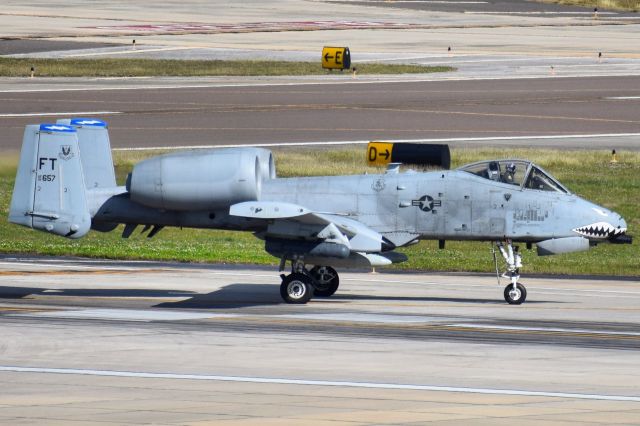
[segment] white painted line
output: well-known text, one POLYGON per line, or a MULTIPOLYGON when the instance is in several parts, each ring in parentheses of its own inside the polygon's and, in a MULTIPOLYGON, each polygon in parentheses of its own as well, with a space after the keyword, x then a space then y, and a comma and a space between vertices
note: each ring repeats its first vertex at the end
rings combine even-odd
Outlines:
POLYGON ((13 117, 57 117, 61 116, 72 117, 95 115, 107 115, 122 114, 122 112, 108 111, 95 111, 91 112, 54 112, 32 113, 16 113, 0 114, 0 117, 4 118, 13 117))
POLYGON ((117 309, 85 309, 83 310, 71 310, 53 311, 35 312, 24 314, 9 314, 12 316, 19 316, 59 318, 73 318, 109 320, 120 321, 137 321, 141 322, 160 321, 173 321, 203 319, 223 318, 236 317, 240 315, 236 314, 201 313, 181 311, 139 310, 117 309))
MULTIPOLYGON (((439 323, 444 322, 459 321, 461 318, 441 317, 434 317, 410 315, 376 314, 348 312, 346 313, 320 313, 298 314, 292 314, 276 315, 275 318, 287 318, 291 319, 310 320, 328 321, 349 322, 375 323, 390 324, 424 324, 437 322, 439 323)), ((266 318, 274 318, 271 316, 260 316, 266 318)))
MULTIPOLYGON (((404 142, 413 143, 431 143, 454 142, 508 141, 535 140, 573 139, 590 138, 640 137, 640 133, 619 133, 617 134, 596 134, 574 135, 547 135, 525 136, 483 137, 476 137, 417 139, 375 139, 382 141, 396 143, 404 142)), ((160 150, 195 149, 226 148, 249 147, 249 146, 258 147, 302 146, 327 145, 352 145, 368 144, 372 140, 345 140, 341 141, 325 141, 303 142, 287 142, 252 144, 201 145, 166 146, 144 147, 114 148, 113 151, 137 151, 160 150)))
POLYGON ((640 100, 640 96, 621 96, 619 97, 607 97, 603 99, 610 100, 640 100))
POLYGON ((153 52, 177 51, 184 50, 191 50, 206 49, 205 47, 172 47, 158 48, 140 49, 132 50, 130 47, 129 50, 113 51, 104 51, 98 52, 84 53, 60 55, 65 58, 81 57, 102 56, 121 55, 134 54, 153 52))
POLYGON ((459 323, 457 324, 449 324, 444 326, 448 327, 461 328, 486 329, 504 330, 523 331, 557 332, 579 334, 617 335, 624 336, 640 336, 640 333, 628 332, 621 332, 602 330, 580 329, 559 328, 549 327, 551 328, 537 327, 505 326, 499 325, 489 325, 466 323, 459 323))
MULTIPOLYGON (((448 73, 444 75, 411 79, 405 76, 401 79, 363 79, 357 80, 337 79, 318 80, 312 81, 259 83, 255 82, 221 83, 212 82, 207 84, 195 84, 151 85, 147 86, 143 85, 101 87, 94 86, 86 87, 58 87, 27 89, 1 89, 0 93, 28 93, 51 92, 98 91, 133 90, 160 90, 183 89, 195 89, 241 87, 276 87, 322 85, 376 84, 433 82, 454 81, 490 81, 540 79, 586 78, 591 77, 614 76, 620 77, 625 76, 640 76, 640 69, 632 68, 619 73, 606 72, 596 73, 588 73, 577 75, 557 75, 551 76, 547 73, 524 75, 515 74, 500 76, 465 76, 464 74, 448 73)), ((130 78, 116 78, 125 81, 143 78, 132 77, 130 78)))
POLYGON ((196 145, 174 146, 137 147, 123 148, 113 148, 112 151, 133 151, 166 150, 197 149, 226 148, 249 147, 268 147, 291 146, 303 146, 326 145, 364 144, 368 144, 369 141, 362 140, 360 141, 340 141, 318 142, 293 142, 271 143, 249 144, 237 144, 215 145, 196 145))
POLYGON ((362 382, 323 380, 311 380, 261 377, 211 375, 193 374, 158 373, 84 369, 54 368, 7 366, 0 366, 0 371, 8 372, 29 373, 59 374, 93 376, 181 380, 192 380, 248 383, 338 387, 402 390, 481 394, 542 397, 573 399, 640 402, 640 396, 572 393, 566 392, 550 392, 515 389, 474 388, 468 387, 434 386, 430 385, 362 382))
MULTIPOLYGON (((104 270, 125 271, 138 271, 141 269, 136 267, 116 266, 85 265, 75 264, 60 264, 52 265, 48 263, 27 262, 21 261, 0 261, 0 265, 23 266, 35 266, 39 269, 45 269, 49 267, 63 268, 76 269, 81 269, 83 268, 91 270, 96 269, 104 270)), ((64 263, 68 263, 68 260, 61 260, 56 262, 64 263)), ((47 262, 55 262, 52 260, 47 260, 47 262)))

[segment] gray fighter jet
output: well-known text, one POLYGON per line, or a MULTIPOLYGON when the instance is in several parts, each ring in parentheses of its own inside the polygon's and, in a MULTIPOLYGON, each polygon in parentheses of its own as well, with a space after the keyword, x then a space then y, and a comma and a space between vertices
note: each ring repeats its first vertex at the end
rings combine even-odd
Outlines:
POLYGON ((511 280, 504 290, 504 299, 511 304, 520 304, 526 300, 526 289, 519 281, 521 256, 515 243, 536 244, 539 256, 586 250, 600 242, 631 243, 625 221, 620 215, 577 196, 541 168, 526 160, 484 161, 464 166, 456 170, 400 173, 395 169, 383 174, 287 178, 277 178, 271 151, 253 147, 176 152, 147 159, 135 165, 123 187, 116 184, 106 123, 93 119, 66 119, 54 124, 27 125, 8 220, 19 225, 70 238, 80 238, 92 230, 108 232, 125 223, 123 237, 127 237, 141 224, 150 238, 167 226, 250 231, 265 242, 266 251, 280 259, 281 295, 287 303, 306 303, 314 295, 328 297, 338 290, 339 278, 334 267, 366 267, 387 265, 406 260, 406 256, 394 250, 423 240, 439 240, 442 248, 446 240, 488 241, 494 243, 506 264, 505 276, 511 280), (284 275, 286 261, 291 263, 291 273, 284 275))

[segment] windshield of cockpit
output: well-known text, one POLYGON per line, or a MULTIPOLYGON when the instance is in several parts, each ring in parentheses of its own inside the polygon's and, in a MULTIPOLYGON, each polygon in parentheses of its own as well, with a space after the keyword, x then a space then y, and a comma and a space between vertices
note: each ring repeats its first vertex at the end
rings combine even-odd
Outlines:
POLYGON ((536 166, 529 161, 519 160, 498 160, 475 163, 462 167, 459 169, 492 181, 504 183, 525 188, 546 191, 569 192, 559 182, 536 166))

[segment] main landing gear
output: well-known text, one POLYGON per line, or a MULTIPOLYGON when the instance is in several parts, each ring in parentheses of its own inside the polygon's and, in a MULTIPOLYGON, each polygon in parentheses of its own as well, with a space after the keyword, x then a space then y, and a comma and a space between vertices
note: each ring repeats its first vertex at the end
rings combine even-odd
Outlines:
MULTIPOLYGON (((496 244, 506 263, 507 269, 502 275, 502 277, 510 278, 511 283, 506 286, 504 290, 504 298, 507 303, 515 305, 520 305, 526 300, 527 294, 526 287, 517 281, 520 279, 519 269, 522 265, 521 256, 518 251, 518 247, 513 247, 511 240, 505 240, 505 242, 499 241, 496 244)), ((498 267, 497 260, 494 247, 493 251, 494 259, 498 281, 500 284, 500 273, 498 267)))
MULTIPOLYGON (((333 295, 337 290, 339 286, 339 276, 335 269, 329 266, 315 266, 311 269, 307 271, 303 259, 292 260, 292 273, 288 275, 281 274, 282 282, 280 288, 281 296, 286 303, 297 304, 305 304, 314 296, 328 297, 333 295)), ((280 272, 284 271, 286 259, 281 259, 280 272)))

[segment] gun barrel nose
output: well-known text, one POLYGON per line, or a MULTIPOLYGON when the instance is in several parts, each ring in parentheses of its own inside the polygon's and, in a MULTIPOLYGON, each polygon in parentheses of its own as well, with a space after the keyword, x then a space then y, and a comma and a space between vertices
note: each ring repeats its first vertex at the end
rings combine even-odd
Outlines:
POLYGON ((609 242, 616 244, 632 244, 632 236, 626 234, 627 228, 627 224, 625 220, 622 216, 618 214, 617 232, 610 237, 609 242))

